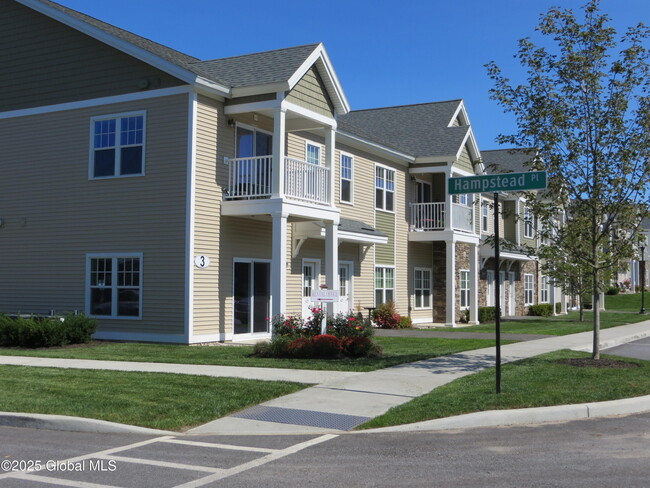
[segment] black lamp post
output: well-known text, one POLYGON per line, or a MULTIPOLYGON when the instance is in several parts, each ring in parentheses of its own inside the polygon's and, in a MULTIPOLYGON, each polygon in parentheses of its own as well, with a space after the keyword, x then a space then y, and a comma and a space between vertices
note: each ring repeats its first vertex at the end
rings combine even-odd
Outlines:
POLYGON ((644 293, 645 291, 645 258, 644 256, 645 246, 641 246, 641 260, 639 264, 640 270, 641 286, 641 290, 642 300, 640 314, 646 314, 644 293))

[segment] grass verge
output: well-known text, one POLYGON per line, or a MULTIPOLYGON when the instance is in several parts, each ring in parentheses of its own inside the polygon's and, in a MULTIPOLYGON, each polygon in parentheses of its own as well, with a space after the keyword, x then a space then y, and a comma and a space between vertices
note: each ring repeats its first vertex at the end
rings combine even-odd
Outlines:
MULTIPOLYGON (((585 312, 585 321, 579 322, 579 312, 570 312, 567 316, 543 317, 538 317, 522 320, 501 320, 501 333, 554 335, 565 335, 594 330, 591 312, 585 312)), ((601 329, 605 329, 646 320, 650 320, 650 316, 633 313, 607 312, 601 312, 601 329)), ((440 330, 456 332, 486 332, 495 333, 495 323, 488 323, 475 326, 456 328, 441 328, 435 330, 440 330)))
POLYGON ((367 358, 332 360, 259 358, 250 357, 252 346, 189 346, 154 344, 96 342, 82 346, 41 349, 0 348, 0 355, 25 356, 82 359, 173 363, 249 367, 260 367, 365 372, 410 362, 470 350, 494 346, 494 341, 485 339, 450 339, 428 338, 376 337, 374 338, 384 349, 384 356, 380 358, 367 358))
MULTIPOLYGON (((610 295, 605 295, 605 305, 607 310, 625 311, 634 313, 635 312, 638 314, 640 312, 642 300, 641 293, 610 295)), ((645 295, 646 303, 646 308, 650 308, 650 294, 646 293, 645 295)))
POLYGON ((307 385, 288 382, 278 382, 157 373, 140 373, 13 366, 0 366, 2 394, 0 398, 0 411, 65 415, 98 419, 164 430, 183 430, 265 401, 300 390, 307 385))
POLYGON ((613 400, 650 394, 650 362, 640 360, 603 355, 603 358, 617 359, 639 366, 624 369, 614 368, 577 367, 556 362, 560 360, 571 358, 588 358, 590 354, 566 350, 562 350, 507 364, 502 367, 502 390, 500 394, 495 393, 495 368, 460 378, 429 393, 402 405, 390 409, 387 413, 361 425, 358 429, 378 428, 417 422, 481 411, 507 409, 538 407, 613 400))

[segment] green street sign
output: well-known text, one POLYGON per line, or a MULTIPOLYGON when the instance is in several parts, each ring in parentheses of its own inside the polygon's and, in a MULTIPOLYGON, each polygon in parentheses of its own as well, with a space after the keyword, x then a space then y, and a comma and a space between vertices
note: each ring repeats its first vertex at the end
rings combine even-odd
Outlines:
POLYGON ((480 176, 458 177, 448 179, 448 190, 449 194, 464 194, 477 193, 500 192, 507 192, 533 190, 541 190, 547 188, 547 175, 546 171, 534 171, 536 172, 514 173, 509 173, 480 176))

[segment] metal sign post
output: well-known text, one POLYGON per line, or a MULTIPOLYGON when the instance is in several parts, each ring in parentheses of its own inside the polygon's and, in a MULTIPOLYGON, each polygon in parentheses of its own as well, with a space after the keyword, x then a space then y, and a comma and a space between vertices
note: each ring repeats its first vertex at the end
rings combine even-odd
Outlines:
POLYGON ((494 198, 494 227, 495 241, 494 245, 495 313, 496 359, 496 393, 501 393, 501 338, 500 323, 501 319, 500 294, 500 254, 499 231, 499 192, 511 192, 547 189, 547 171, 534 171, 536 172, 498 174, 448 178, 448 194, 462 194, 485 193, 493 192, 494 198))

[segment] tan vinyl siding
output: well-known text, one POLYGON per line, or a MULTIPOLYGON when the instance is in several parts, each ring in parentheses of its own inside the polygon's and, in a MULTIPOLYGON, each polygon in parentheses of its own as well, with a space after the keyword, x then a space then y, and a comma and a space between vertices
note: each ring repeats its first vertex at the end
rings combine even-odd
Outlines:
POLYGON ((12 1, 1 1, 0 6, 0 44, 2 48, 2 70, 12 76, 0 77, 0 111, 5 111, 143 91, 140 84, 144 79, 148 84, 145 90, 183 85, 182 81, 50 18, 12 1))
POLYGON ((194 255, 208 255, 212 264, 207 268, 201 269, 194 267, 193 272, 193 335, 225 333, 224 323, 220 316, 220 291, 219 284, 221 229, 220 207, 222 196, 217 176, 217 169, 224 164, 217 161, 217 147, 222 144, 226 146, 229 139, 227 126, 224 120, 222 103, 199 96, 196 125, 195 212, 194 233, 194 255))
POLYGON ((287 100, 296 104, 325 116, 332 117, 334 112, 333 105, 328 96, 323 82, 316 68, 312 67, 286 96, 287 100))
POLYGON ((359 151, 356 151, 351 148, 341 145, 336 152, 335 167, 335 201, 337 206, 341 211, 341 217, 364 222, 372 226, 373 224, 371 216, 374 212, 375 196, 374 192, 375 178, 375 162, 366 155, 359 151), (340 202, 340 160, 341 151, 353 157, 353 177, 352 186, 353 204, 340 202))
POLYGON ((457 161, 454 165, 455 168, 472 173, 473 175, 474 170, 470 154, 466 145, 463 149, 457 161))
POLYGON ((168 97, 25 117, 0 120, 0 145, 3 149, 3 177, 0 182, 0 203, 4 225, 1 230, 4 255, 11 258, 3 260, 0 276, 0 312, 42 313, 53 308, 58 311, 85 310, 86 254, 91 253, 143 253, 142 298, 142 320, 99 320, 100 331, 123 331, 159 334, 182 334, 184 330, 185 234, 188 96, 168 97), (146 111, 145 176, 88 180, 90 117, 106 114, 117 114, 132 111, 146 111))
POLYGON ((395 288, 396 305, 398 312, 403 315, 408 315, 408 301, 409 297, 408 288, 408 235, 409 229, 408 219, 411 217, 406 214, 407 208, 405 190, 408 177, 407 171, 404 167, 394 164, 395 174, 395 242, 395 263, 396 267, 395 278, 395 288))
POLYGON ((421 322, 425 321, 432 322, 432 308, 424 309, 415 309, 414 268, 426 268, 432 270, 431 297, 433 301, 433 264, 432 247, 430 243, 422 243, 412 242, 408 244, 408 254, 409 260, 408 279, 409 303, 411 310, 411 315, 412 320, 421 322))
POLYGON ((377 210, 375 218, 375 226, 377 230, 389 236, 387 244, 375 244, 375 264, 380 265, 395 265, 395 215, 390 213, 378 211, 377 210))

